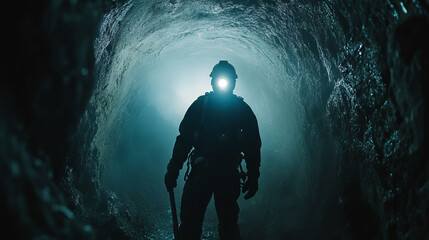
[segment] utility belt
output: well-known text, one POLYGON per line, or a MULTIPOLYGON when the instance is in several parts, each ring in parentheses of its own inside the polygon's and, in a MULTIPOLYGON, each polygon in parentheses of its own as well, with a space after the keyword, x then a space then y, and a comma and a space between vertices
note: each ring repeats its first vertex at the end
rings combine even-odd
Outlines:
POLYGON ((231 168, 233 170, 238 170, 240 179, 241 185, 246 181, 247 177, 247 173, 243 169, 242 164, 244 157, 242 153, 238 153, 231 158, 231 162, 217 163, 213 162, 212 158, 205 157, 204 155, 200 154, 194 149, 188 154, 187 163, 187 169, 184 178, 185 181, 187 181, 189 177, 190 170, 198 171, 203 172, 209 168, 213 166, 213 164, 227 164, 223 169, 231 168))

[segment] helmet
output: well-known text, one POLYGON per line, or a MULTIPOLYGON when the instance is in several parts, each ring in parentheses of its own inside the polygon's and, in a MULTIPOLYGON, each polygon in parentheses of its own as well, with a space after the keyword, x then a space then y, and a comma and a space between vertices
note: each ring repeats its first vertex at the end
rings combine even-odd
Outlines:
POLYGON ((221 75, 227 75, 232 78, 235 79, 238 77, 233 66, 225 60, 220 60, 219 63, 214 66, 212 71, 210 75, 210 77, 214 78, 221 75))
POLYGON ((235 88, 236 78, 238 77, 233 66, 225 60, 220 60, 219 63, 214 66, 212 71, 210 75, 212 78, 211 84, 216 93, 216 91, 225 91, 227 91, 225 92, 231 91, 235 88))

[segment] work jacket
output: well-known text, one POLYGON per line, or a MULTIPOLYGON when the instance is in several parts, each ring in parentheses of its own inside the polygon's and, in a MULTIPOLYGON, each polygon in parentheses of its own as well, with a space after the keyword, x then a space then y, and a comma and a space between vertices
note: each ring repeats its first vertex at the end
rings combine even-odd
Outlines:
POLYGON ((260 155, 261 141, 256 117, 251 109, 243 99, 233 94, 225 96, 219 95, 213 92, 209 92, 199 97, 192 104, 187 111, 179 127, 179 134, 176 139, 171 160, 168 166, 168 170, 177 171, 183 167, 183 163, 187 160, 189 153, 193 148, 193 159, 199 159, 199 161, 204 161, 205 166, 218 171, 228 169, 236 169, 243 154, 249 178, 258 178, 261 159, 260 155))

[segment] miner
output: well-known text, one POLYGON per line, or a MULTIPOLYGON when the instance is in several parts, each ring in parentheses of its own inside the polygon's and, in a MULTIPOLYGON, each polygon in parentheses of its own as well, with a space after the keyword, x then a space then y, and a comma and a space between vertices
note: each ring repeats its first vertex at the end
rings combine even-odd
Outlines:
POLYGON ((210 75, 212 90, 197 98, 188 109, 179 127, 179 134, 176 139, 171 158, 168 164, 165 176, 165 185, 169 191, 177 186, 177 179, 180 171, 187 160, 188 169, 185 175, 186 182, 183 191, 181 202, 179 240, 199 240, 202 232, 202 224, 207 206, 213 194, 219 223, 218 228, 220 240, 236 240, 240 239, 239 229, 237 224, 239 209, 237 201, 241 192, 246 193, 243 199, 248 199, 254 196, 258 189, 259 170, 261 159, 260 153, 261 143, 257 120, 252 110, 244 100, 233 93, 236 83, 237 75, 234 67, 227 61, 222 60, 214 66, 210 75), (243 159, 248 173, 244 173, 241 163, 243 159))

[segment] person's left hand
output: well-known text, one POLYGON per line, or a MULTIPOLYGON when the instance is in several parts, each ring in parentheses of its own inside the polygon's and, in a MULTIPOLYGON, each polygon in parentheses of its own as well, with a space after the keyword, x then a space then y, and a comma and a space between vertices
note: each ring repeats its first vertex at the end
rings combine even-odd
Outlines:
POLYGON ((258 190, 258 180, 256 179, 249 178, 244 184, 243 188, 242 189, 242 193, 243 193, 247 192, 245 196, 244 197, 246 200, 251 198, 255 195, 258 190))

